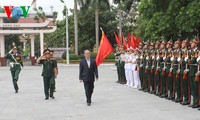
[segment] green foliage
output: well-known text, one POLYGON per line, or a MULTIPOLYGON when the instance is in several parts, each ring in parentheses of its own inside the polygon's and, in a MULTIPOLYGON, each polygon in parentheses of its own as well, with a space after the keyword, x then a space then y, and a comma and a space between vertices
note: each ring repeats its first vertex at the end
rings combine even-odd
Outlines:
MULTIPOLYGON (((75 54, 69 54, 69 59, 72 60, 79 60, 79 56, 75 54)), ((65 51, 62 55, 62 58, 66 60, 66 53, 65 51)))
POLYGON ((171 39, 175 40, 178 38, 184 39, 186 38, 190 38, 190 36, 195 36, 199 32, 200 32, 200 19, 196 19, 200 17, 200 8, 199 10, 200 5, 200 1, 198 0, 168 0, 163 1, 157 0, 141 0, 141 2, 138 7, 140 15, 139 19, 137 21, 138 25, 137 28, 137 32, 141 37, 142 35, 143 40, 149 40, 147 39, 155 40, 160 39, 162 35, 167 40, 171 39))
POLYGON ((112 53, 105 59, 115 59, 114 53, 112 53))

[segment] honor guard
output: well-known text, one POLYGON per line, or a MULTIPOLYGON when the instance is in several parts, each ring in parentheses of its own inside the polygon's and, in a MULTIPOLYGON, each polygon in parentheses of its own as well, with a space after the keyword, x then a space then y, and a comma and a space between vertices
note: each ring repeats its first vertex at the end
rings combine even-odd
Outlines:
POLYGON ((165 50, 166 43, 167 42, 163 41, 160 46, 159 57, 157 60, 158 60, 158 66, 159 64, 158 68, 159 72, 158 73, 159 77, 157 83, 157 95, 161 96, 162 92, 162 81, 166 80, 165 79, 165 74, 162 73, 165 72, 165 63, 163 59, 166 55, 166 48, 165 50))
POLYGON ((157 39, 155 46, 154 54, 155 52, 154 60, 153 64, 154 64, 152 68, 152 72, 154 72, 154 83, 153 92, 151 93, 156 94, 157 80, 158 82, 159 77, 158 73, 158 69, 157 69, 159 66, 158 62, 159 58, 159 54, 160 46, 161 42, 158 40, 157 39))
POLYGON ((183 105, 189 105, 190 103, 190 99, 188 87, 189 83, 188 74, 189 69, 188 64, 185 60, 185 58, 187 58, 189 53, 188 49, 187 51, 188 40, 184 40, 182 43, 181 49, 181 53, 182 55, 180 65, 181 63, 181 71, 180 71, 182 82, 182 92, 183 96, 182 98, 183 102, 180 103, 183 105))
POLYGON ((154 66, 155 52, 154 47, 154 43, 150 43, 150 47, 148 48, 150 48, 149 57, 148 69, 149 77, 149 90, 151 94, 153 94, 154 88, 154 70, 153 66, 154 68, 153 64, 154 66))
POLYGON ((121 82, 120 73, 120 55, 121 55, 118 45, 116 48, 116 53, 114 54, 115 56, 115 65, 117 68, 117 70, 118 80, 115 82, 120 83, 121 82))
POLYGON ((15 93, 18 93, 19 88, 17 83, 19 78, 20 70, 21 72, 21 67, 23 67, 22 59, 22 55, 20 54, 19 53, 19 49, 16 47, 14 47, 7 55, 7 57, 10 61, 10 69, 12 77, 13 84, 15 91, 15 93))
POLYGON ((149 52, 148 47, 149 47, 149 43, 147 42, 143 43, 146 44, 144 46, 143 53, 144 57, 143 58, 143 74, 144 78, 143 76, 143 82, 142 87, 144 90, 144 92, 148 92, 148 61, 149 57, 148 56, 149 52))
POLYGON ((181 102, 181 85, 180 74, 179 76, 180 72, 180 67, 181 53, 180 48, 181 44, 180 40, 177 40, 175 43, 174 48, 173 55, 171 59, 173 66, 173 71, 172 69, 173 73, 174 86, 173 84, 174 88, 174 93, 176 100, 175 98, 175 102, 181 102))
POLYGON ((173 43, 171 40, 167 42, 166 49, 166 54, 164 59, 165 65, 165 71, 163 71, 165 75, 165 81, 163 81, 162 88, 163 92, 161 97, 164 98, 168 97, 168 89, 170 88, 170 94, 169 96, 172 95, 172 80, 169 75, 169 72, 171 67, 171 63, 170 59, 172 55, 172 50, 173 52, 172 47, 173 43))
POLYGON ((189 70, 190 84, 191 94, 193 97, 193 101, 191 105, 189 107, 195 108, 199 107, 198 104, 198 83, 195 79, 195 76, 197 72, 197 59, 199 51, 198 48, 198 41, 195 39, 194 39, 191 44, 191 51, 188 58, 185 59, 187 60, 190 67, 189 66, 189 70))
POLYGON ((138 58, 137 56, 138 60, 137 58, 137 69, 139 69, 139 75, 141 87, 142 88, 138 90, 144 90, 143 85, 142 87, 143 83, 143 76, 144 78, 143 73, 143 46, 144 46, 143 42, 140 42, 137 54, 138 58))

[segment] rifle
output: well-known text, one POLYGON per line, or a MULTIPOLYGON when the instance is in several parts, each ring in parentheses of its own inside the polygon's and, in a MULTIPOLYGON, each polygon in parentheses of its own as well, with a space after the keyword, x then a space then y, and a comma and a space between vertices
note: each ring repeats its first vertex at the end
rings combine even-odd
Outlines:
MULTIPOLYGON (((178 69, 176 73, 176 78, 180 78, 180 63, 179 61, 178 68, 178 69)), ((181 52, 179 52, 179 57, 177 58, 181 58, 181 52)))
MULTIPOLYGON (((187 71, 188 67, 188 63, 186 63, 186 70, 184 72, 183 79, 187 79, 188 77, 188 72, 187 71)), ((187 52, 187 56, 185 57, 188 57, 188 50, 187 52)))
MULTIPOLYGON (((197 61, 198 63, 197 62, 198 67, 197 72, 195 75, 195 81, 199 81, 200 79, 200 74, 199 69, 200 71, 199 61, 197 61)), ((196 56, 195 55, 195 57, 196 57, 196 56)))
MULTIPOLYGON (((173 76, 173 68, 174 60, 171 64, 169 75, 170 78, 174 77, 173 76)), ((172 52, 172 57, 174 57, 173 53, 172 52)))
MULTIPOLYGON (((159 65, 158 67, 159 64, 159 60, 157 60, 157 67, 155 73, 155 75, 158 75, 159 71, 158 69, 159 65)), ((158 50, 157 57, 159 57, 159 52, 158 50)))
POLYGON ((155 57, 155 51, 153 54, 154 58, 152 63, 152 67, 150 72, 153 74, 155 72, 154 69, 155 57))
POLYGON ((145 73, 148 73, 148 67, 149 57, 147 60, 146 58, 150 56, 148 56, 148 50, 147 52, 146 50, 147 53, 145 53, 145 57, 144 59, 146 59, 146 64, 145 69, 145 73))
MULTIPOLYGON (((162 70, 162 76, 165 76, 166 74, 165 67, 166 69, 166 62, 164 60, 164 66, 162 70)), ((166 58, 166 51, 165 53, 165 60, 166 58)))

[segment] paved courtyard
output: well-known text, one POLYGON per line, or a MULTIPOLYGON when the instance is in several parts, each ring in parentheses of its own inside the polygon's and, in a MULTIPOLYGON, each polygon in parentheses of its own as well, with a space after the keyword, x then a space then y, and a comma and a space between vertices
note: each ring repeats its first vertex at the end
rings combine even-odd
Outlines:
POLYGON ((103 65, 99 68, 100 80, 95 83, 95 89, 93 97, 93 101, 92 106, 88 107, 85 102, 85 98, 83 85, 78 81, 78 65, 64 66, 60 65, 59 68, 59 76, 57 80, 56 87, 55 100, 51 99, 47 101, 44 100, 43 83, 41 75, 42 67, 38 66, 34 67, 24 67, 20 75, 19 85, 20 89, 18 94, 15 94, 13 88, 11 80, 11 76, 8 67, 0 67, 0 120, 200 120, 200 112, 196 109, 192 109, 170 101, 156 97, 156 96, 141 92, 137 90, 115 83, 117 78, 116 71, 114 65, 103 65))

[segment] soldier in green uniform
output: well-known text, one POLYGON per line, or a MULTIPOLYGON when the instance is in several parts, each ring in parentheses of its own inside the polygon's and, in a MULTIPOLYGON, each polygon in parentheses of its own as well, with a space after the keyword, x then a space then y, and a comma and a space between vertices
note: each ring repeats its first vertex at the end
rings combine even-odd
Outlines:
POLYGON ((149 83, 149 90, 152 95, 154 93, 152 92, 154 89, 154 72, 152 71, 154 63, 155 55, 154 47, 154 43, 150 43, 150 48, 149 57, 148 70, 150 82, 149 83))
POLYGON ((182 82, 182 86, 183 102, 180 103, 183 105, 189 105, 189 101, 188 86, 188 82, 189 80, 187 76, 189 75, 187 75, 188 73, 188 69, 189 71, 187 61, 185 61, 185 59, 188 55, 189 54, 187 48, 188 41, 186 40, 185 39, 182 43, 181 51, 182 55, 181 60, 181 71, 180 71, 182 82))
POLYGON ((125 61, 122 60, 123 57, 121 57, 125 55, 125 52, 123 46, 120 46, 119 50, 120 52, 119 62, 119 66, 120 80, 121 85, 122 84, 126 84, 125 70, 124 68, 125 64, 125 61))
POLYGON ((139 69, 139 75, 140 81, 141 89, 138 90, 144 90, 143 85, 143 76, 144 78, 143 73, 143 46, 144 46, 143 42, 140 42, 139 47, 137 53, 137 69, 139 69))
POLYGON ((178 75, 180 71, 180 66, 181 54, 180 47, 181 43, 180 40, 177 40, 175 43, 174 48, 173 55, 171 59, 172 62, 173 60, 173 77, 175 84, 175 90, 174 88, 175 92, 174 90, 175 95, 178 95, 174 98, 176 98, 174 101, 178 103, 179 102, 181 102, 181 84, 180 77, 177 77, 177 73, 178 75))
POLYGON ((159 78, 157 82, 158 82, 157 85, 157 95, 160 96, 162 95, 162 86, 163 88, 162 83, 164 80, 165 82, 165 75, 162 74, 163 69, 165 69, 164 66, 165 68, 165 63, 163 59, 165 56, 166 51, 165 47, 166 43, 167 42, 163 41, 160 46, 159 56, 158 63, 160 66, 158 67, 159 73, 159 78))
POLYGON ((173 76, 170 76, 170 69, 172 69, 172 67, 173 67, 171 63, 171 59, 173 52, 172 47, 173 43, 170 39, 170 41, 168 41, 167 46, 167 53, 165 61, 166 61, 166 85, 167 83, 166 87, 165 91, 166 89, 166 94, 162 96, 167 97, 167 99, 171 100, 172 98, 173 92, 172 81, 173 77, 172 79, 173 76), (169 94, 168 96, 168 92, 169 90, 169 94))
POLYGON ((18 93, 19 88, 17 83, 19 78, 20 70, 21 72, 21 67, 23 67, 22 58, 22 54, 21 56, 18 52, 18 48, 16 47, 14 47, 7 55, 7 57, 10 61, 10 69, 12 77, 13 85, 14 85, 15 93, 18 93))
POLYGON ((120 68, 120 55, 121 55, 118 45, 116 48, 116 53, 114 54, 115 56, 115 65, 117 68, 117 70, 118 80, 115 82, 120 83, 121 83, 122 79, 121 81, 120 68))
POLYGON ((142 87, 144 90, 142 91, 147 92, 148 92, 148 58, 149 50, 148 52, 149 43, 147 42, 143 43, 146 44, 144 46, 143 53, 144 57, 143 58, 143 82, 142 87))
POLYGON ((158 83, 157 82, 159 79, 159 71, 158 70, 159 66, 158 62, 159 64, 158 60, 159 62, 159 56, 160 44, 161 44, 159 40, 157 40, 155 45, 154 56, 155 54, 154 58, 155 56, 154 60, 152 73, 153 71, 154 73, 154 90, 151 92, 156 95, 156 94, 157 88, 156 90, 158 83))
MULTIPOLYGON (((171 63, 170 58, 171 58, 172 48, 173 43, 171 40, 167 42, 166 49, 165 58, 163 58, 165 63, 165 67, 163 72, 165 72, 164 75, 165 73, 164 77, 165 77, 164 81, 162 81, 162 86, 163 86, 161 98, 165 98, 168 97, 168 89, 170 85, 170 87, 172 86, 172 82, 170 76, 169 77, 169 72, 171 67, 171 63)), ((170 88, 170 93, 172 93, 172 88, 170 88)))
MULTIPOLYGON (((199 51, 197 45, 198 47, 198 41, 195 39, 194 39, 191 44, 191 51, 188 58, 188 63, 190 67, 189 68, 190 72, 189 70, 190 83, 191 95, 193 96, 193 100, 192 105, 189 105, 189 107, 196 108, 200 107, 198 105, 198 83, 199 82, 195 81, 195 75, 197 72, 197 60, 196 60, 198 56, 199 51)), ((187 61, 187 58, 186 59, 187 61)))
POLYGON ((56 85, 55 79, 57 78, 58 74, 58 67, 56 58, 54 58, 54 52, 52 49, 50 52, 52 62, 53 60, 56 68, 54 68, 54 72, 55 76, 54 80, 51 81, 50 85, 54 90, 54 92, 56 92, 55 88, 56 90, 55 83, 56 85))
POLYGON ((44 51, 42 56, 38 58, 37 62, 38 64, 42 64, 43 66, 43 70, 42 74, 43 78, 44 86, 45 100, 48 100, 49 98, 49 96, 53 99, 55 99, 54 94, 53 96, 54 91, 54 87, 51 87, 51 82, 55 80, 55 74, 54 69, 55 71, 56 67, 54 60, 51 59, 50 51, 51 50, 48 49, 44 50, 44 51), (49 90, 50 90, 50 94, 49 95, 49 90))

